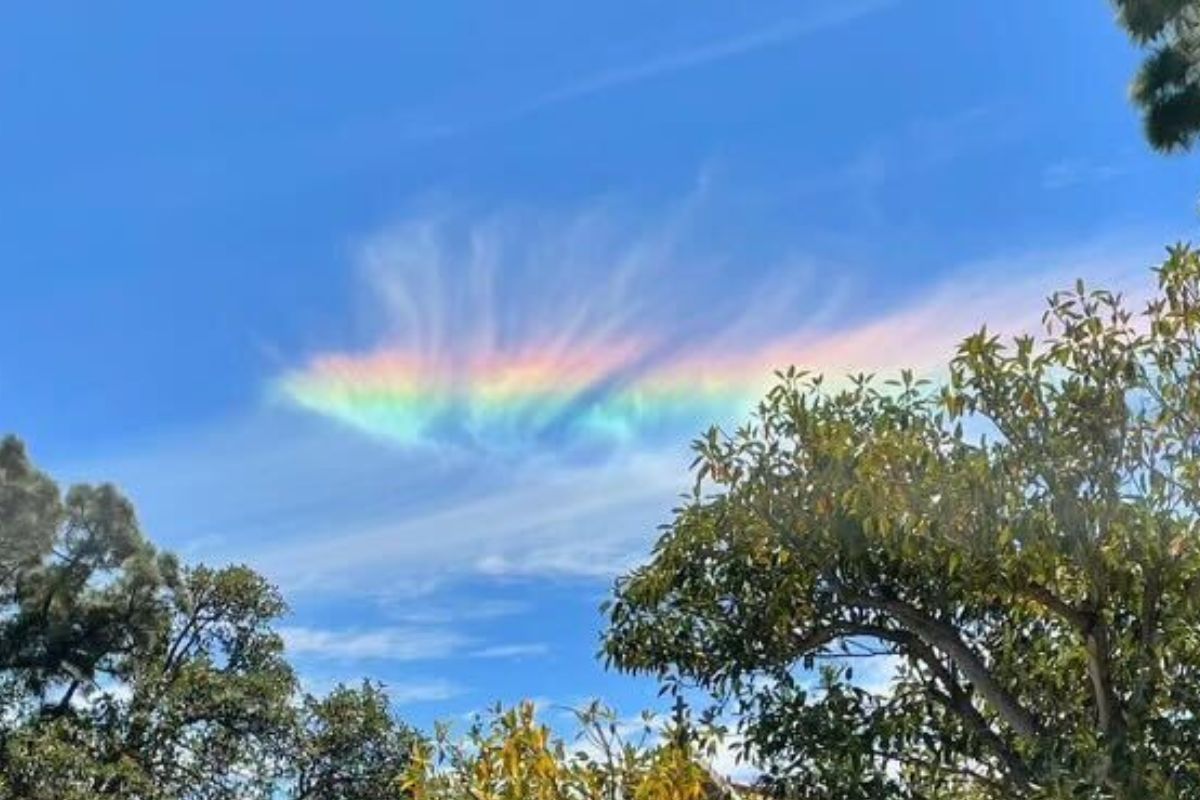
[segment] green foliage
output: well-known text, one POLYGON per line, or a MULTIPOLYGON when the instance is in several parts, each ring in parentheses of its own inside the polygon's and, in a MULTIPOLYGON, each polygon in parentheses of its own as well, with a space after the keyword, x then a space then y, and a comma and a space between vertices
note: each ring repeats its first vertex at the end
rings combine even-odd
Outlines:
POLYGON ((441 728, 434 742, 420 746, 405 786, 416 800, 656 800, 723 800, 735 798, 732 788, 723 785, 702 765, 703 756, 712 754, 716 741, 711 734, 678 725, 667 728, 659 738, 651 716, 646 716, 634 727, 634 738, 628 738, 612 711, 596 703, 574 713, 579 728, 574 747, 553 735, 548 727, 538 722, 531 702, 511 708, 494 707, 486 718, 477 719, 462 740, 451 739, 448 728, 441 728))
POLYGON ((286 608, 276 589, 248 567, 182 567, 173 556, 160 553, 141 535, 132 507, 112 486, 75 486, 63 498, 52 481, 33 467, 19 442, 9 438, 0 448, 0 798, 28 800, 114 797, 138 800, 201 800, 395 798, 398 782, 408 766, 414 734, 394 720, 378 687, 339 688, 326 698, 301 697, 274 625, 286 608))
POLYGON ((18 440, 10 437, 0 441, 0 545, 0 595, 6 603, 10 599, 18 573, 35 565, 49 549, 56 533, 62 511, 57 486, 29 463, 24 448, 18 440))
POLYGON ((356 687, 339 686, 323 697, 301 694, 274 625, 287 609, 276 588, 248 567, 185 566, 157 550, 142 536, 132 506, 111 486, 75 486, 62 495, 52 480, 31 465, 21 444, 12 438, 0 442, 0 800, 401 800, 711 800, 726 796, 699 760, 716 746, 712 735, 699 736, 680 716, 665 742, 626 741, 612 712, 596 704, 578 713, 581 750, 573 751, 536 720, 529 703, 477 722, 462 740, 452 741, 444 728, 432 743, 394 717, 382 686, 368 682, 356 687))
POLYGON ((1193 0, 1116 0, 1120 23, 1137 43, 1150 50, 1134 80, 1131 93, 1134 101, 1142 110, 1147 138, 1155 149, 1166 151, 1191 149, 1200 133, 1200 4, 1193 0))
POLYGON ((421 738, 411 729, 398 722, 390 711, 387 698, 380 686, 365 681, 359 689, 338 686, 326 698, 307 697, 304 702, 294 757, 295 783, 289 796, 297 800, 391 800, 403 796, 403 788, 410 774, 414 749, 422 745, 421 738))
POLYGON ((810 798, 927 797, 1200 797, 1200 371, 1200 255, 1176 246, 1158 274, 1159 291, 1142 314, 1127 311, 1120 297, 1079 286, 1050 298, 1045 341, 1024 337, 1006 343, 984 330, 962 343, 946 385, 938 388, 906 374, 882 385, 864 376, 835 391, 814 376, 789 369, 749 424, 729 436, 714 430, 696 444, 697 489, 654 548, 652 561, 619 581, 604 645, 608 659, 621 669, 657 675, 668 687, 697 685, 710 693, 718 707, 741 715, 747 744, 767 763, 774 787, 785 796, 810 798), (856 684, 847 665, 891 678, 886 689, 856 684), (816 684, 804 668, 825 665, 816 684))

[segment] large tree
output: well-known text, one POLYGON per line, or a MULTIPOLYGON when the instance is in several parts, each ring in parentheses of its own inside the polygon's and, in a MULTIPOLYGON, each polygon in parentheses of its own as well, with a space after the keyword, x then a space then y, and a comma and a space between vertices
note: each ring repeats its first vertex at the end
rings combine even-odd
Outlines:
POLYGON ((324 699, 301 695, 274 625, 286 608, 276 588, 248 567, 187 567, 156 549, 142 535, 131 504, 112 486, 74 486, 63 495, 49 477, 34 467, 16 438, 0 441, 0 800, 80 800, 106 797, 139 800, 252 800, 398 797, 399 780, 407 768, 415 734, 393 717, 379 687, 339 688, 324 699))
POLYGON ((624 670, 653 674, 680 691, 705 690, 726 713, 735 713, 775 787, 790 797, 1031 797, 1200 798, 1200 282, 1200 255, 1176 246, 1158 273, 1158 292, 1143 311, 1128 311, 1120 297, 1079 287, 1050 298, 1046 338, 1005 341, 983 330, 963 343, 942 386, 927 385, 908 374, 884 385, 861 377, 838 389, 802 372, 787 371, 747 425, 729 436, 714 430, 697 442, 697 488, 654 548, 652 561, 618 581, 604 650, 624 670))
POLYGON ((1132 97, 1143 113, 1146 134, 1153 148, 1167 152, 1191 148, 1200 134, 1200 3, 1195 0, 1116 0, 1119 21, 1135 42, 1150 51, 1132 83, 1132 97))
POLYGON ((6 689, 0 734, 0 796, 27 797, 239 798, 268 795, 285 767, 279 746, 293 729, 294 678, 272 625, 285 608, 276 590, 247 567, 183 568, 174 557, 158 552, 142 535, 132 507, 112 486, 73 486, 63 497, 51 479, 32 466, 18 440, 9 438, 0 445, 0 541, 12 557, 0 577, 0 677, 6 689))

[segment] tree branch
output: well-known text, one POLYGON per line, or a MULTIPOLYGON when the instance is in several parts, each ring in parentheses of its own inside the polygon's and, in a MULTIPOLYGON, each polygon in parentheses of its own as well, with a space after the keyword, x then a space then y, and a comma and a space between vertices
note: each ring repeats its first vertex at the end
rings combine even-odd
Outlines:
POLYGON ((1096 708, 1097 724, 1100 730, 1110 737, 1117 735, 1125 726, 1124 714, 1112 682, 1110 644, 1107 626, 1099 617, 1097 612, 1076 607, 1056 595, 1046 587, 1032 583, 1022 587, 1019 593, 1035 601, 1067 622, 1082 638, 1086 656, 1087 671, 1096 708))
POLYGON ((979 656, 964 642, 955 628, 947 623, 934 619, 907 602, 893 598, 849 597, 849 601, 863 607, 885 612, 916 635, 928 645, 946 654, 994 711, 1020 736, 1027 739, 1035 739, 1041 736, 1040 725, 1029 710, 993 676, 979 656))
POLYGON ((993 728, 972 702, 969 693, 962 687, 931 646, 911 631, 863 623, 843 623, 813 632, 801 642, 801 649, 817 649, 846 636, 863 636, 891 642, 902 652, 927 667, 944 688, 945 692, 930 690, 930 695, 960 719, 1004 764, 1013 783, 1027 787, 1032 781, 1030 770, 1021 758, 993 728))

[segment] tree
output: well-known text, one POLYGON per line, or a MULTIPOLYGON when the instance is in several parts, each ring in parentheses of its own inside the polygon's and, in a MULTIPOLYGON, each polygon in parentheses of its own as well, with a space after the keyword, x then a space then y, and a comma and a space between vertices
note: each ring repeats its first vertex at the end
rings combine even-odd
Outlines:
POLYGON ((1134 78, 1131 95, 1142 111, 1147 138, 1154 148, 1166 152, 1190 149, 1200 134, 1200 4, 1193 0, 1116 0, 1119 21, 1134 41, 1151 51, 1134 78))
POLYGON ((618 580, 604 645, 608 660, 622 670, 656 675, 671 689, 706 689, 717 708, 738 714, 748 747, 765 763, 771 785, 788 797, 1029 797, 1200 798, 1200 354, 1200 254, 1178 245, 1158 272, 1158 291, 1142 313, 1131 313, 1119 296, 1078 286, 1049 300, 1046 340, 1023 336, 1006 343, 984 330, 964 341, 941 388, 903 374, 883 385, 861 375, 839 390, 794 368, 784 372, 749 423, 729 436, 712 430, 696 444, 696 489, 654 548, 652 561, 618 580))
POLYGON ((0 674, 6 697, 0 735, 0 795, 16 797, 137 797, 206 798, 267 796, 281 757, 277 745, 291 728, 294 678, 283 656, 282 640, 270 627, 285 608, 275 588, 246 567, 183 568, 174 557, 159 552, 141 535, 132 506, 111 486, 75 486, 62 497, 53 482, 31 465, 20 443, 10 437, 0 447, 0 536, 8 556, 0 573, 0 674))
POLYGON ((62 511, 57 488, 51 480, 32 466, 21 443, 12 436, 0 441, 0 561, 0 596, 6 602, 10 602, 18 574, 37 564, 51 546, 62 511))
POLYGON ((394 800, 400 796, 411 769, 414 750, 423 741, 416 732, 397 721, 391 713, 386 695, 379 685, 365 681, 360 688, 337 687, 325 698, 306 697, 303 707, 300 730, 291 757, 294 773, 294 782, 289 795, 296 800, 394 800))
POLYGON ((31 463, 20 441, 0 440, 0 800, 456 800, 723 800, 736 795, 703 765, 715 745, 715 729, 690 725, 682 709, 661 738, 645 718, 643 739, 628 741, 614 713, 597 704, 578 712, 580 735, 576 752, 536 719, 530 703, 480 719, 463 740, 450 741, 444 728, 432 743, 394 717, 383 687, 368 681, 357 687, 339 686, 322 698, 301 693, 275 625, 287 609, 277 589, 247 566, 186 566, 144 538, 132 506, 113 486, 74 486, 65 492, 31 463))
MULTIPOLYGON (((126 758, 167 798, 229 798, 272 797, 291 750, 284 749, 293 723, 294 675, 284 656, 282 640, 272 626, 286 608, 276 588, 244 565, 213 569, 201 566, 185 570, 179 583, 168 592, 168 613, 150 647, 135 653, 134 668, 125 685, 126 699, 110 694, 91 725, 113 743, 108 758, 126 758)), ((119 783, 104 787, 116 796, 127 796, 119 783)))
POLYGON ((282 643, 267 625, 283 607, 275 590, 244 566, 216 570, 200 567, 183 571, 176 586, 166 594, 163 614, 144 646, 99 658, 91 673, 80 671, 59 689, 61 699, 29 709, 5 735, 2 768, 9 796, 25 798, 78 797, 160 798, 271 798, 290 752, 284 746, 292 724, 293 676, 282 656, 282 643))

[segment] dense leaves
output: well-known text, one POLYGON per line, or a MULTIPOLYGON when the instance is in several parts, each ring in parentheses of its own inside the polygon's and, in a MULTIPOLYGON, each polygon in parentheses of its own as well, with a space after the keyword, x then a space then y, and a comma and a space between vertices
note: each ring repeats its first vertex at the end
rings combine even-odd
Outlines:
POLYGON ((380 686, 367 682, 357 689, 339 687, 322 699, 310 697, 305 700, 301 720, 302 734, 294 745, 295 785, 291 796, 296 800, 393 800, 404 795, 403 789, 410 774, 414 749, 422 745, 422 740, 413 730, 398 722, 391 713, 386 695, 380 686))
POLYGON ((415 800, 707 800, 734 800, 742 795, 703 766, 703 758, 713 756, 716 741, 709 730, 693 729, 677 719, 663 731, 647 715, 634 724, 622 724, 610 710, 596 703, 574 712, 579 731, 574 743, 556 737, 547 726, 538 721, 531 702, 511 708, 496 707, 485 717, 477 718, 464 739, 454 740, 444 727, 433 743, 421 746, 406 785, 415 800))
POLYGON ((1143 113, 1146 135, 1154 148, 1165 151, 1190 149, 1200 134, 1200 4, 1195 0, 1116 0, 1120 22, 1134 40, 1150 51, 1133 81, 1132 97, 1143 113))
POLYGON ((608 658, 623 670, 655 674, 670 687, 700 686, 743 721, 747 743, 768 762, 774 787, 791 797, 1200 797, 1200 425, 1200 256, 1178 246, 1158 273, 1158 292, 1143 311, 1130 312, 1120 297, 1080 286, 1050 298, 1044 341, 1024 336, 1008 343, 984 330, 964 341, 941 388, 906 375, 883 384, 862 376, 837 389, 804 372, 786 371, 749 424, 729 436, 714 430, 697 443, 697 490, 656 545, 652 562, 619 581, 605 644, 608 658), (825 665, 819 681, 804 668, 825 665))
POLYGON ((75 486, 62 496, 54 483, 30 463, 21 444, 11 437, 0 444, 0 735, 0 798, 63 800, 103 797, 164 800, 391 797, 409 763, 413 734, 393 719, 377 687, 340 688, 324 699, 301 696, 274 625, 286 608, 276 589, 248 567, 182 567, 174 557, 158 552, 141 534, 131 505, 111 486, 75 486))

